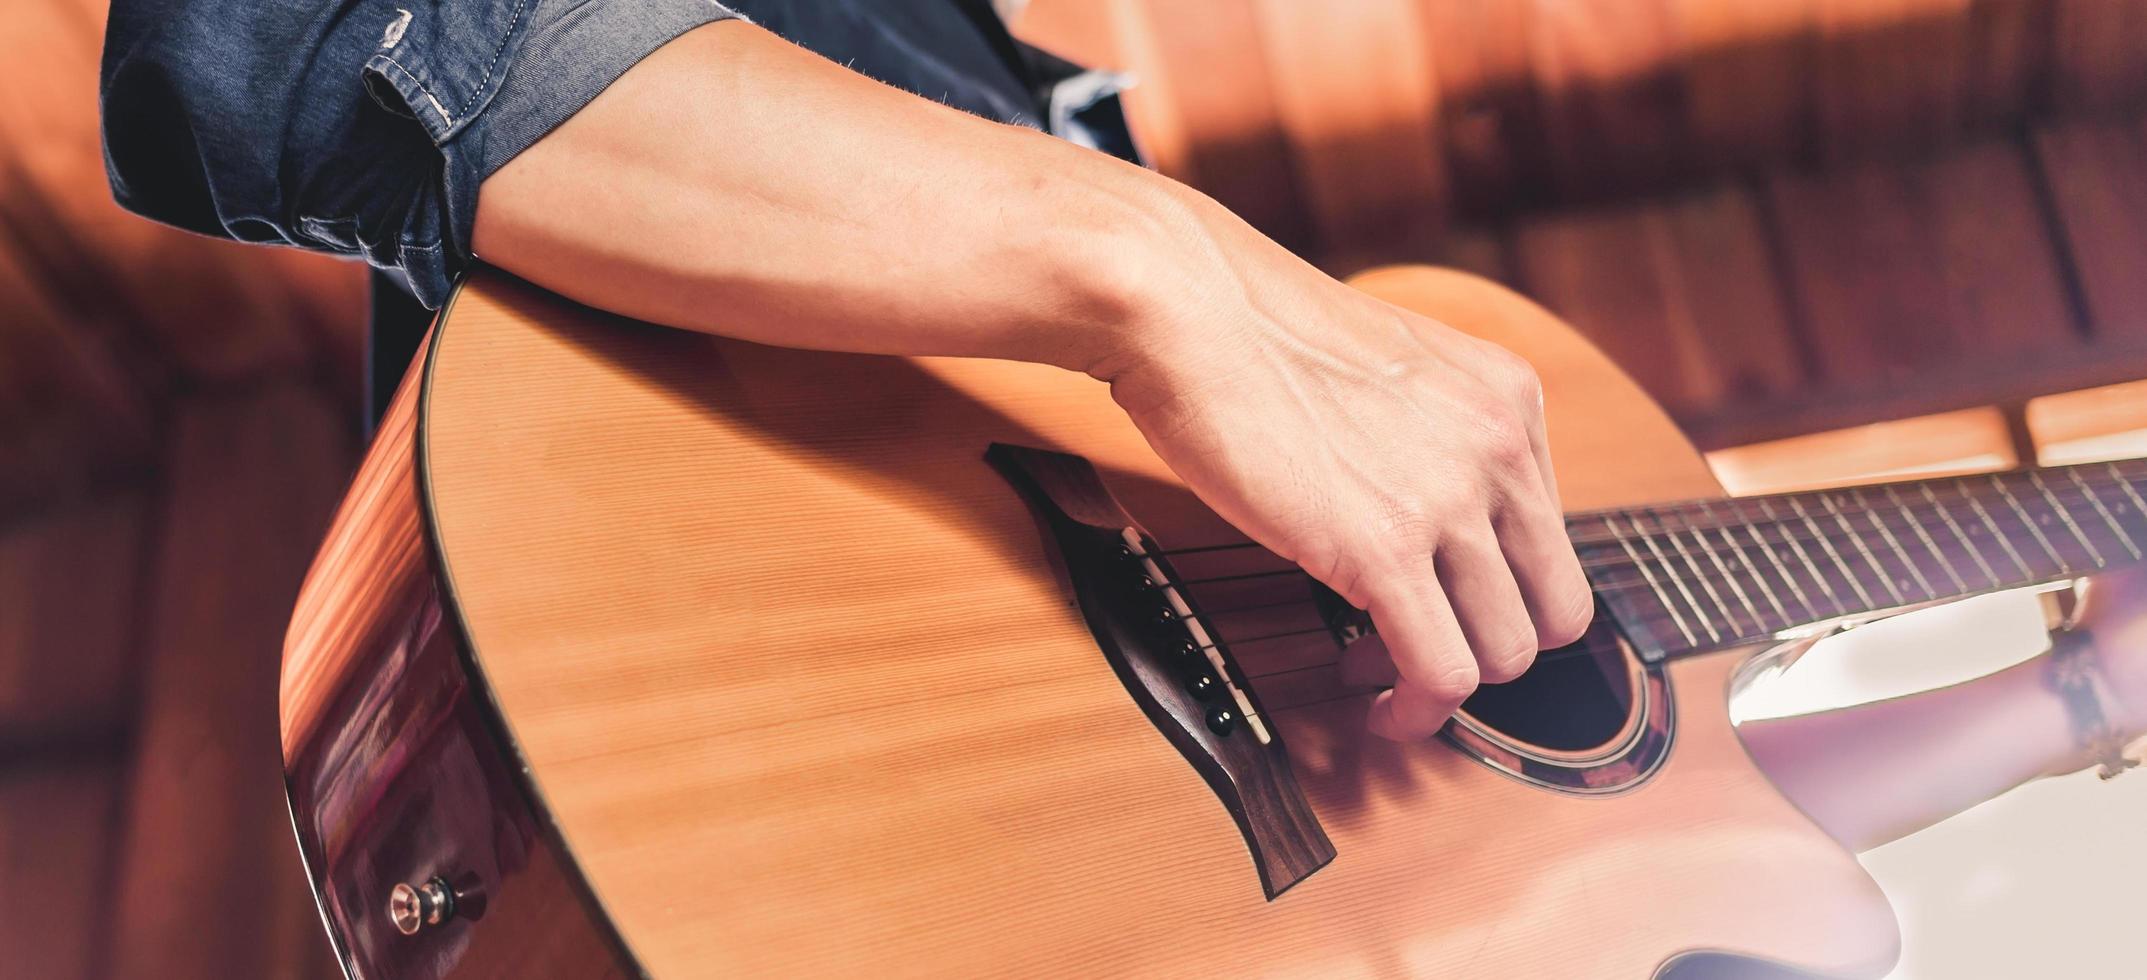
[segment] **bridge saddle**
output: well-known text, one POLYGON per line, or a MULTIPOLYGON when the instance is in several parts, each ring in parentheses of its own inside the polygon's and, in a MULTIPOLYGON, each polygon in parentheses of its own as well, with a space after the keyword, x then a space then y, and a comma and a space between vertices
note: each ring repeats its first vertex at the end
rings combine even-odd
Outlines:
POLYGON ((1280 734, 1222 640, 1209 629, 1195 601, 1180 588, 1165 551, 1124 511, 1088 460, 1067 454, 996 444, 985 455, 1021 495, 1041 524, 1046 544, 1062 568, 1100 650, 1140 709, 1211 787, 1242 832, 1267 899, 1273 899, 1332 860, 1336 853, 1294 778, 1280 734))

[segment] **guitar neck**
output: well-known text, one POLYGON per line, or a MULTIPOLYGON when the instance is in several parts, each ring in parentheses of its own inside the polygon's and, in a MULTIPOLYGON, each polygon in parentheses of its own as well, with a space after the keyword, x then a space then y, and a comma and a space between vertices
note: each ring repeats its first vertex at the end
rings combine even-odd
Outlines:
POLYGON ((1983 593, 2055 583, 2142 561, 2147 555, 2147 461, 2138 459, 1727 500, 1700 501, 1570 515, 1567 528, 1599 598, 1644 660, 1653 661, 1770 638, 1801 627, 1983 593))

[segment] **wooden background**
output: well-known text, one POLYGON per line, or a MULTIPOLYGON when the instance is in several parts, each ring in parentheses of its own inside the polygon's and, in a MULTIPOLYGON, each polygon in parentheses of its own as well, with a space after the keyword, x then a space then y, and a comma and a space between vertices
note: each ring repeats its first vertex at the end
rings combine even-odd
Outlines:
MULTIPOLYGON (((2034 401, 2032 397, 2147 376, 2147 0, 1033 0, 1020 31, 1066 54, 1137 74, 1129 111, 1158 167, 1214 194, 1271 234, 1338 273, 1386 261, 1448 261, 1512 282, 1571 318, 1633 371, 1711 448, 1881 420, 1945 414, 1716 456, 1736 484, 1753 487, 1922 465, 2007 465, 2035 454, 2037 439, 2078 444, 2147 424, 2147 385, 2034 401)), ((10 976, 332 976, 282 808, 273 712, 278 645, 296 583, 356 455, 363 281, 355 268, 322 258, 195 239, 122 214, 107 197, 97 143, 95 81, 103 8, 97 0, 16 0, 0 5, 0 726, 0 955, 10 976)))

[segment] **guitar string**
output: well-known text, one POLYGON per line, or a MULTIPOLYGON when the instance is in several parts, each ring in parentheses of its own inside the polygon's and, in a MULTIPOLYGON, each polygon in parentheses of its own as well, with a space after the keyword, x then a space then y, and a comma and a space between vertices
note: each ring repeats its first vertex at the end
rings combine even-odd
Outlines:
MULTIPOLYGON (((1575 513, 1566 517, 1569 525, 1593 519, 1622 518, 1644 514, 1680 519, 1680 527, 1707 530, 1737 528, 1754 521, 1743 513, 1743 505, 1800 498, 1845 497, 1867 490, 1907 487, 1940 491, 1958 503, 1984 499, 1956 489, 1964 480, 1992 480, 2024 472, 2032 476, 2043 471, 2016 471, 2001 473, 1971 474, 1956 478, 1823 489, 1798 493, 1688 500, 1575 513), (1690 509, 1715 507, 1734 512, 1738 520, 1710 523, 1691 520, 1690 509)), ((2030 491, 2040 500, 2055 497, 2069 504, 2092 503, 2088 491, 2095 486, 2127 496, 2126 491, 2139 489, 2118 466, 2135 464, 2147 466, 2147 459, 2132 459, 2054 468, 2050 472, 2086 472, 2091 479, 2079 487, 2036 488, 2030 491), (2094 472, 2094 468, 2108 470, 2109 476, 2094 472)), ((1167 550, 1166 555, 1224 551, 1257 545, 1250 542, 1231 542, 1167 550)), ((1898 513, 1902 508, 1852 503, 1836 507, 1847 516, 1898 513)), ((1910 511, 1926 507, 1934 515, 1942 508, 1939 503, 1911 499, 1905 503, 1910 511)), ((1769 523, 1771 519, 1761 518, 1757 523, 1769 523)), ((2147 481, 2147 472, 2137 476, 2147 481)))
MULTIPOLYGON (((1219 624, 1214 620, 1218 617, 1298 607, 1316 607, 1320 604, 1316 597, 1308 595, 1301 598, 1214 610, 1196 610, 1196 617, 1204 621, 1216 634, 1215 642, 1203 645, 1201 649, 1214 649, 1237 645, 1249 645, 1280 639, 1332 632, 1326 625, 1316 627, 1267 633, 1233 640, 1225 635, 1219 624)), ((1719 563, 1718 552, 1700 530, 1718 530, 1724 532, 1723 537, 1737 549, 1733 552, 1748 569, 1757 569, 1746 557, 1753 547, 1739 544, 1734 536, 1727 534, 1727 529, 1736 528, 1750 531, 1761 546, 1772 544, 1752 521, 1746 520, 1735 523, 1721 523, 1705 526, 1691 524, 1678 528, 1672 528, 1658 518, 1658 523, 1664 526, 1658 532, 1648 532, 1643 529, 1644 536, 1660 533, 1673 538, 1676 532, 1682 530, 1687 532, 1694 542, 1698 542, 1709 557, 1719 563)), ((1303 576, 1309 586, 1313 580, 1301 569, 1293 567, 1264 572, 1227 576, 1216 576, 1203 579, 1187 579, 1172 584, 1181 586, 1294 575, 1303 576)), ((1596 580, 1591 582, 1591 589, 1599 595, 1621 591, 1648 589, 1659 599, 1667 603, 1667 599, 1658 587, 1647 581, 1628 580, 1621 582, 1596 580)), ((1204 545, 1172 550, 1161 550, 1151 553, 1166 557, 1170 555, 1188 555, 1257 547, 1257 543, 1248 542, 1239 544, 1204 545)), ((1596 651, 1585 647, 1575 647, 1562 650, 1544 651, 1535 659, 1537 663, 1559 660, 1586 654, 1591 655, 1596 651)), ((1335 666, 1340 663, 1340 659, 1259 674, 1247 674, 1247 679, 1271 677, 1280 674, 1335 666)), ((1886 509, 1876 506, 1856 506, 1841 507, 1837 505, 1836 509, 1845 514, 1887 513, 1886 509)), ((1638 562, 1613 560, 1594 563, 1591 567, 1617 569, 1638 568, 1638 562)), ((2076 480, 2083 492, 2080 496, 2065 495, 2066 499, 2080 504, 2093 499, 2092 491, 2084 482, 2076 480)), ((1735 612, 1718 600, 1716 607, 1730 622, 1733 632, 1737 632, 1735 612)), ((1754 608, 1749 617, 1755 627, 1759 627, 1763 632, 1780 627, 1768 625, 1754 608)), ((1787 532, 1788 519, 1778 519, 1773 521, 1782 532, 1782 543, 1786 544, 1795 537, 1787 532)), ((2124 485, 2122 489, 2129 492, 2132 488, 2130 482, 2112 463, 2110 469, 2124 485)), ((1914 566, 1897 542, 1890 542, 1907 567, 1913 570, 1914 566)), ((1824 614, 1807 598, 1803 603, 1815 618, 1824 618, 1824 614)), ((1816 566, 1806 560, 1807 573, 1818 579, 1821 574, 1816 566)), ((2047 487, 2038 487, 2042 495, 2056 503, 2056 496, 2047 487)), ((1893 496, 1897 512, 1907 512, 1911 509, 1893 496)), ((1867 552, 1865 557, 1875 570, 1885 574, 1867 552)), ((1946 564, 1949 560, 1932 546, 1933 554, 1946 564)), ((1926 584, 1925 589, 1934 598, 1940 598, 1936 590, 1926 584)), ((1369 691, 1326 700, 1341 700, 1353 697, 1358 697, 1369 691)), ((2120 535, 2124 533, 2121 526, 2113 520, 2111 525, 2120 535)), ((1325 701, 1295 705, 1291 707, 1308 707, 1325 701)), ((1942 514, 1945 509, 1941 506, 1934 506, 1933 512, 1942 514)), ((1728 508, 1734 501, 1715 502, 1728 508)), ((1999 483, 1998 488, 2002 493, 2010 489, 1999 483)), ((1848 535, 1861 537, 1856 531, 1848 530, 1848 535)), ((1785 575, 1785 580, 1794 585, 1794 579, 1785 575)), ((1922 523, 1913 514, 1909 513, 1910 519, 1922 523)), ((1964 491, 1959 497, 1966 500, 1968 496, 1964 491)), ((2006 587, 2006 583, 2000 582, 1995 587, 2006 587)), ((1717 565, 1727 572, 1727 565, 1717 565)), ((1778 573, 1787 570, 1778 566, 1778 573)), ((2060 508, 2064 508, 2064 503, 2057 503, 2060 508)), ((1636 528, 1640 527, 1639 523, 1633 522, 1636 528)), ((1947 572, 1953 574, 1949 565, 1947 572)), ((1699 506, 1709 506, 1704 502, 1699 506)), ((1829 533, 1828 537, 1838 537, 1829 533)), ((1954 575, 1957 582, 1960 576, 1954 575)), ((1695 606, 1696 613, 1701 611, 1695 606)), ((1927 546, 1930 540, 1926 537, 1927 546)))
MULTIPOLYGON (((1686 534, 1710 556, 1746 554, 1775 544, 1860 543, 1866 531, 1853 527, 1837 530, 1805 519, 1805 515, 1791 514, 1754 518, 1735 505, 1741 500, 1763 500, 1769 498, 1734 498, 1714 503, 1715 508, 1738 513, 1740 520, 1706 522, 1648 507, 1618 515, 1638 529, 1637 533, 1614 532, 1608 536, 1568 533, 1575 548, 1621 545, 1626 541, 1659 537, 1676 543, 1676 534, 1686 534), (1737 550, 1724 551, 1705 532, 1713 532, 1731 539, 1737 550), (1730 531, 1746 531, 1760 538, 1751 545, 1736 542, 1730 531), (1655 527, 1649 528, 1642 518, 1651 518, 1655 527)), ((1894 506, 1835 507, 1842 517, 1866 516, 1878 530, 1881 517, 1891 521, 1905 514, 1914 524, 1901 529, 1923 539, 1963 538, 1949 529, 1965 526, 1973 530, 1962 544, 1973 553, 1974 539, 1989 529, 1943 506, 1902 500, 1894 506), (1932 530, 1936 528, 1949 531, 1943 535, 1932 530)), ((1150 556, 1170 557, 1253 550, 1264 547, 1257 542, 1243 541, 1149 551, 1150 556)), ((2130 540, 2132 533, 2116 514, 2147 514, 2120 501, 2112 510, 2107 526, 2119 535, 2120 544, 2130 540)), ((2077 524, 2072 535, 2057 539, 2069 551, 2077 545, 2094 550, 2077 524)), ((2099 498, 2053 494, 2075 505, 2095 505, 2099 498)), ((1943 553, 1929 548, 1943 565, 1959 557, 1948 543, 1943 553)), ((1597 515, 1578 515, 1568 520, 1569 526, 1597 516, 1609 519, 1610 511, 1597 515)), ((1628 564, 1614 557, 1587 567, 1613 567, 1628 564)), ((1906 558, 1906 552, 1896 543, 1889 543, 1892 556, 1906 558)), ((2100 536, 2104 525, 2089 523, 2093 535, 2100 536)), ((1974 498, 1958 497, 1964 503, 1974 498)), ((1906 560, 1904 566, 1917 564, 1906 560)))
MULTIPOLYGON (((1654 537, 1697 549, 1701 557, 1733 559, 1741 563, 1749 556, 1764 556, 1767 550, 1778 545, 1827 543, 1846 544, 1864 540, 1862 529, 1837 529, 1824 523, 1805 522, 1801 516, 1791 515, 1771 519, 1714 525, 1666 526, 1623 536, 1636 543, 1654 537), (1748 544, 1729 532, 1746 531, 1755 536, 1748 544), (1799 526, 1817 529, 1818 534, 1800 530, 1799 526)), ((1893 541, 1883 552, 1888 563, 1898 562, 1912 577, 1920 573, 1927 556, 1950 574, 1954 561, 1973 556, 1974 540, 1988 530, 1981 525, 1962 522, 1954 526, 1970 527, 1972 532, 1958 536, 1944 525, 1922 527, 1922 547, 1910 547, 1893 541), (1964 540, 1965 550, 1956 550, 1951 542, 1964 540)), ((1166 558, 1193 555, 1248 551, 1263 548, 1256 541, 1148 551, 1147 556, 1166 558)), ((1285 575, 1302 569, 1292 566, 1189 578, 1181 584, 1220 583, 1285 575)), ((1583 570, 1637 568, 1631 557, 1609 554, 1581 559, 1583 570)), ((1609 539, 1600 542, 1575 540, 1575 548, 1601 547, 1620 542, 1609 539)), ((2071 551, 2078 542, 2060 537, 2057 541, 2071 551)), ((1872 508, 1869 513, 1886 514, 1883 508, 1872 508)), ((1869 562, 1855 562, 1866 567, 1876 567, 1869 562)), ((1279 555, 1271 555, 1278 561, 1288 561, 1279 555)))
MULTIPOLYGON (((1819 621, 1850 611, 1839 608, 1829 614, 1807 599, 1801 603, 1811 615, 1799 618, 1782 611, 1780 624, 1768 624, 1763 617, 1750 614, 1738 616, 1733 608, 1722 602, 1713 603, 1717 612, 1721 613, 1733 630, 1738 628, 1735 620, 1742 618, 1763 629, 1778 629, 1806 621, 1819 621)), ((1307 595, 1298 597, 1214 609, 1202 608, 1197 614, 1204 619, 1305 607, 1318 608, 1319 597, 1307 595)), ((1591 592, 1602 597, 1624 592, 1645 592, 1664 599, 1661 589, 1643 577, 1612 579, 1599 577, 1590 579, 1591 592)), ((1244 575, 1172 581, 1170 585, 1182 589, 1197 585, 1272 578, 1302 577, 1308 587, 1317 581, 1300 568, 1292 567, 1244 575)), ((2026 587, 2040 580, 2031 578, 2023 580, 2003 580, 1986 587, 1973 587, 1949 592, 1929 588, 1923 602, 1972 595, 1985 591, 2026 587)), ((1283 636, 1319 631, 1304 630, 1272 636, 1266 635, 1227 641, 1233 643, 1251 643, 1283 636)), ((1600 569, 1638 569, 1637 562, 1600 562, 1593 567, 1600 569)), ((1816 565, 1807 566, 1807 573, 1816 578, 1821 574, 1816 565)), ((1755 582, 1765 581, 1762 574, 1755 582)))
MULTIPOLYGON (((1794 498, 1845 496, 1862 486, 1802 494, 1720 499, 1577 513, 1565 518, 1569 528, 1592 520, 1627 519, 1650 534, 1731 530, 1769 526, 1784 528, 1803 522, 1801 516, 1754 517, 1744 512, 1744 505, 1794 498), (1725 521, 1694 520, 1686 507, 1713 507, 1732 513, 1736 519, 1725 521), (1650 532, 1637 521, 1644 517, 1658 526, 1650 532)), ((1951 494, 1947 499, 1934 503, 1910 498, 1895 506, 1847 504, 1835 507, 1845 517, 1872 515, 1892 519, 1905 512, 1918 523, 1923 523, 1923 514, 1941 520, 1947 513, 1946 502, 1965 504, 1983 499, 1947 486, 1958 481, 1949 480, 1942 484, 1905 484, 1951 494)), ((2089 492, 2098 485, 2085 480, 2080 488, 2061 486, 2033 490, 2032 504, 2048 499, 2058 502, 2061 509, 2093 505, 2097 498, 2089 492)), ((1257 542, 1245 541, 1182 547, 1154 552, 1164 557, 1231 551, 1262 547, 1257 542)), ((1619 533, 1608 534, 1568 534, 1576 546, 1619 543, 1619 533)), ((2132 486, 2129 480, 2104 482, 2098 489, 2120 494, 2132 486)), ((1813 537, 1801 535, 1800 540, 1813 542, 1813 537)), ((1793 532, 1785 530, 1785 541, 1793 532)))
MULTIPOLYGON (((1734 620, 1743 619, 1770 629, 1778 629, 1801 622, 1814 622, 1849 613, 1850 608, 1837 608, 1831 612, 1821 609, 1818 604, 1806 600, 1798 602, 1811 614, 1807 617, 1782 614, 1783 623, 1769 626, 1763 617, 1756 617, 1749 613, 1740 614, 1726 602, 1709 602, 1716 612, 1733 622, 1723 624, 1736 628, 1734 620)), ((1272 611, 1297 607, 1318 607, 1320 599, 1308 596, 1214 609, 1201 609, 1199 615, 1208 618, 1272 611)), ((1642 576, 1620 579, 1598 577, 1590 579, 1591 593, 1608 597, 1621 593, 1645 593, 1663 599, 1662 589, 1642 576)), ((2019 580, 2001 580, 1997 584, 1949 591, 1941 589, 1929 590, 1923 598, 1907 597, 1907 604, 1923 601, 1938 601, 1975 595, 1985 592, 2029 587, 2045 580, 2039 577, 2019 580)), ((1300 568, 1286 568, 1254 575, 1182 580, 1168 583, 1181 590, 1196 585, 1267 578, 1303 577, 1308 586, 1318 582, 1300 568)), ((1622 564, 1605 563, 1597 568, 1639 570, 1636 563, 1627 562, 1622 564)), ((1885 603, 1872 603, 1864 612, 1887 607, 1885 603)), ((1815 565, 1806 570, 1815 578, 1822 574, 1815 565)), ((2115 565, 2127 565, 2133 562, 2120 562, 2115 565)), ((1766 581, 1762 575, 1755 583, 1766 581)))

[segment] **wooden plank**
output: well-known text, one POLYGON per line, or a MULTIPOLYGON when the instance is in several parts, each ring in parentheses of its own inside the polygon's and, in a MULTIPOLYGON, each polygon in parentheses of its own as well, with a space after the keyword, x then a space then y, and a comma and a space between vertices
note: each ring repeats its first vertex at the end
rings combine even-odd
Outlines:
POLYGON ((283 800, 276 705, 280 643, 300 579, 354 458, 345 414, 301 386, 280 384, 257 390, 189 401, 176 416, 169 483, 152 570, 151 622, 154 652, 145 665, 129 817, 121 844, 124 871, 115 900, 115 975, 175 977, 332 975, 334 967, 299 864, 283 800), (234 901, 247 911, 243 922, 233 920, 234 901))
POLYGON ((1970 10, 1968 72, 1965 111, 1971 124, 1988 129, 2015 124, 2046 107, 2052 56, 2055 5, 2048 0, 1977 0, 1970 10))
POLYGON ((65 506, 71 501, 107 492, 113 487, 139 484, 153 473, 156 461, 153 448, 144 459, 130 447, 105 442, 109 434, 81 414, 58 414, 0 428, 0 502, 0 514, 8 517, 65 506))
POLYGON ((1421 248, 1436 238, 1444 220, 1446 172, 1433 144, 1437 115, 1436 85, 1414 0, 1368 0, 1342 5, 1310 5, 1294 0, 1254 0, 1279 116, 1314 223, 1315 249, 1323 257, 1369 256, 1421 248))
POLYGON ((1954 325, 1971 357, 2064 357, 2082 342, 2081 325, 2066 288, 2061 261, 2025 150, 2009 140, 1981 143, 1954 150, 1939 161, 1912 171, 1909 179, 1923 191, 1919 202, 1928 216, 1940 279, 1948 304, 1948 322, 1954 325))
POLYGON ((1462 218, 1480 218, 1503 213, 1523 191, 1544 181, 1544 150, 1538 109, 1530 76, 1532 4, 1500 0, 1420 0, 1418 19, 1434 73, 1438 109, 1436 138, 1449 176, 1447 210, 1462 218))
POLYGON ((322 348, 341 363, 355 363, 363 281, 357 266, 312 255, 211 241, 152 224, 117 207, 106 184, 96 91, 104 9, 61 0, 0 5, 0 82, 13 96, 0 102, 0 149, 8 159, 8 182, 0 197, 0 217, 29 266, 47 277, 69 315, 132 331, 164 361, 178 365, 195 381, 228 381, 303 365, 322 348))
POLYGON ((2147 379, 2147 349, 2114 349, 2107 345, 2076 347, 2067 357, 2052 359, 1994 358, 1956 358, 1933 363, 1911 383, 1870 386, 1849 386, 1815 383, 1803 391, 1771 399, 1728 403, 1713 414, 1682 421, 1696 445, 1713 449, 1869 423, 2027 400, 2053 393, 2147 379))
POLYGON ((1682 54, 1668 0, 1625 0, 1578 3, 1538 1, 1531 24, 1532 68, 1552 185, 1566 199, 1596 199, 1615 191, 1669 185, 1692 171, 1693 160, 1684 104, 1686 77, 1676 69, 1682 54))
POLYGON ((139 607, 137 586, 145 548, 145 496, 129 491, 99 501, 38 513, 30 520, 0 529, 0 608, 11 611, 0 619, 0 745, 36 745, 44 739, 113 739, 124 725, 139 607))
POLYGON ((1865 165, 1820 176, 1784 173, 1769 181, 1769 195, 1786 257, 1790 286, 1806 314, 1803 326, 1823 379, 1850 385, 1913 385, 1931 365, 1954 359, 2063 358, 2080 343, 2059 268, 2025 160, 2011 143, 1991 143, 1959 151, 1926 163, 1865 165))
POLYGON ((1911 192, 1899 171, 1881 167, 1866 167, 1825 177, 1801 174, 1778 176, 1768 183, 1769 198, 1785 253, 1789 286, 1807 316, 1803 324, 1821 379, 1836 382, 1870 382, 1877 378, 1908 376, 1917 366, 1955 353, 1943 323, 1942 294, 1934 272, 1923 259, 1929 244, 1904 198, 1911 192))
POLYGON ((1516 285, 1516 274, 1509 244, 1502 233, 1495 229, 1460 227, 1449 230, 1439 243, 1433 259, 1434 264, 1457 268, 1509 286, 1516 285))
POLYGON ((1500 229, 1477 226, 1461 226, 1449 228, 1434 242, 1378 256, 1378 261, 1368 261, 1361 255, 1319 262, 1321 269, 1337 279, 1344 279, 1376 268, 1414 264, 1449 267, 1472 273, 1511 287, 1516 285, 1515 272, 1505 237, 1500 229))
POLYGON ((1725 3, 1720 0, 1672 0, 1670 10, 1683 49, 1679 62, 1695 155, 1704 166, 1716 168, 1771 163, 1797 158, 1809 147, 1814 35, 1819 0, 1771 0, 1725 3))
POLYGON ((1731 400, 1756 398, 1800 388, 1806 375, 1769 257, 1757 206, 1749 190, 1727 185, 1708 193, 1675 201, 1551 216, 1522 223, 1514 238, 1519 281, 1528 292, 1572 322, 1678 416, 1704 416, 1731 400))
POLYGON ((1276 84, 1267 61, 1255 10, 1246 2, 1185 3, 1180 0, 1139 0, 1138 11, 1114 11, 1114 29, 1140 83, 1131 97, 1139 106, 1137 122, 1151 122, 1164 113, 1147 111, 1151 104, 1166 104, 1173 124, 1153 146, 1160 170, 1207 193, 1286 247, 1305 252, 1312 244, 1313 226, 1305 204, 1306 196, 1278 115, 1276 84))
POLYGON ((2026 421, 2044 463, 2054 464, 2095 459, 2125 458, 2147 454, 2147 380, 2057 394, 2031 400, 2026 407, 2026 421))
MULTIPOLYGON (((0 308, 9 312, 0 322, 0 432, 17 431, 62 415, 93 436, 76 449, 81 455, 103 461, 145 461, 152 448, 151 406, 139 384, 100 337, 70 316, 44 282, 30 272, 0 237, 0 308)), ((14 477, 28 481, 44 477, 42 472, 22 472, 27 460, 11 457, 18 468, 14 477)))
POLYGON ((0 944, 8 976, 60 980, 97 976, 101 950, 111 938, 105 892, 114 865, 111 841, 122 778, 122 768, 111 759, 68 759, 0 769, 0 884, 0 944))
POLYGON ((1729 492, 1740 495, 1823 488, 1889 480, 2005 469, 2017 464, 2002 412, 1994 408, 1980 408, 1834 430, 1708 452, 1709 464, 1729 492))
POLYGON ((2137 119, 2109 122, 2068 124, 2044 129, 2035 135, 2034 144, 2086 307, 2090 333, 2109 342, 2131 346, 2147 343, 2147 232, 2147 129, 2137 119))
POLYGON ((2147 0, 2048 0, 2053 10, 2053 55, 2050 99, 2058 111, 2078 114, 2135 106, 2147 92, 2147 0))
POLYGON ((1818 151, 1825 159, 1849 160, 1875 149, 1932 146, 1955 137, 1962 131, 1968 90, 1969 12, 1975 0, 1820 0, 1817 10, 1818 53, 1813 68, 1818 151))
POLYGON ((135 380, 97 339, 69 317, 51 291, 24 266, 19 257, 0 248, 0 306, 10 313, 0 330, 0 373, 5 376, 7 414, 0 416, 0 423, 35 418, 62 408, 104 422, 106 437, 137 447, 149 441, 151 408, 135 380))

